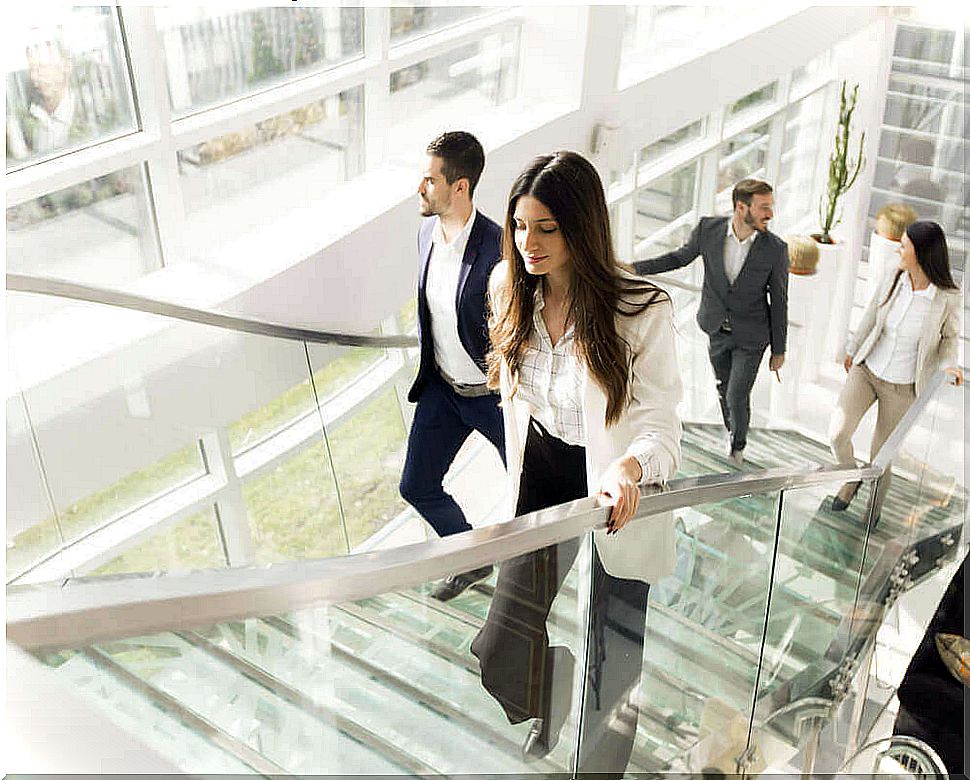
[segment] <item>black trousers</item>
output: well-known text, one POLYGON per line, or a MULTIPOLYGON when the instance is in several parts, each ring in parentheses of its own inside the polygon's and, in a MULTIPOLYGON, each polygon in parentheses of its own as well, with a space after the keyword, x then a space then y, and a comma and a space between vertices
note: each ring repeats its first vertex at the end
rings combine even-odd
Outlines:
POLYGON ((731 435, 731 449, 739 451, 745 449, 750 420, 750 396, 766 347, 751 347, 738 345, 733 333, 721 330, 709 335, 709 357, 714 374, 724 423, 731 435))
MULTIPOLYGON (((470 649, 479 658, 483 685, 503 708, 511 724, 534 718, 551 718, 556 733, 566 719, 570 705, 574 656, 565 646, 550 646, 546 623, 553 602, 578 553, 581 539, 572 539, 502 562, 487 619, 470 649)), ((592 605, 588 631, 587 695, 584 707, 579 754, 580 771, 622 777, 632 752, 636 728, 636 707, 629 704, 630 695, 640 677, 649 584, 615 578, 605 571, 594 548, 591 590, 592 605)), ((516 513, 522 514, 586 496, 587 491, 584 448, 570 445, 547 433, 537 421, 530 420, 516 513)))

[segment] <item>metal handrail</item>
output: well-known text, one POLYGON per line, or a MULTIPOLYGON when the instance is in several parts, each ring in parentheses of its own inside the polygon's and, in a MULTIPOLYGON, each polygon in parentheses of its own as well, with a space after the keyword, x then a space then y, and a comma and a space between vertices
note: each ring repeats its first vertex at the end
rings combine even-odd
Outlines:
MULTIPOLYGON (((98 641, 212 624, 245 617, 272 615, 326 603, 358 600, 437 579, 448 573, 464 571, 533 551, 605 526, 611 509, 590 496, 461 534, 402 547, 341 557, 290 562, 272 565, 166 574, 131 575, 69 580, 7 589, 7 637, 24 648, 83 646, 98 641)), ((880 472, 875 468, 830 466, 796 472, 786 468, 747 473, 705 475, 672 481, 662 493, 655 486, 644 486, 635 522, 648 522, 652 516, 693 505, 820 484, 876 478, 880 472)))
POLYGON ((417 338, 407 335, 383 336, 325 331, 283 324, 260 319, 178 304, 114 289, 80 283, 58 278, 11 273, 6 273, 6 289, 13 291, 40 294, 112 306, 235 331, 295 341, 345 346, 387 348, 412 348, 418 346, 417 338))

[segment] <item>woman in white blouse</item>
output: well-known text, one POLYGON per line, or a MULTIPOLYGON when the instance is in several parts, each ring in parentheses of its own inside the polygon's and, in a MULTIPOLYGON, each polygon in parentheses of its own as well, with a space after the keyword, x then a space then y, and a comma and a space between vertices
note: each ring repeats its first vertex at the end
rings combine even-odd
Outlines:
MULTIPOLYGON (((901 237, 899 266, 880 286, 864 313, 858 328, 848 342, 844 362, 848 377, 840 395, 829 433, 832 451, 838 463, 855 463, 851 439, 865 413, 873 403, 877 403, 877 418, 869 456, 874 457, 934 373, 942 367, 953 376, 956 384, 963 383, 962 371, 956 366, 960 329, 961 295, 951 276, 946 240, 942 228, 933 221, 918 221, 911 224, 901 237)), ((832 509, 839 512, 846 509, 858 490, 859 481, 844 484, 833 500, 832 509)), ((875 501, 878 508, 889 482, 888 474, 875 501)))
MULTIPOLYGON (((632 729, 609 727, 610 718, 630 717, 626 697, 639 678, 648 584, 672 571, 675 560, 672 516, 649 517, 626 528, 638 507, 641 485, 662 483, 673 475, 679 463, 681 426, 676 410, 682 394, 669 295, 623 268, 615 259, 603 186, 594 167, 577 153, 562 152, 537 158, 514 182, 508 202, 502 261, 492 273, 489 384, 501 390, 508 467, 517 516, 585 496, 598 496, 613 508, 606 529, 595 530, 592 581, 593 620, 590 683, 599 707, 588 707, 580 767, 621 777, 632 749, 632 729), (622 637, 615 632, 617 620, 625 625, 622 637)), ((550 647, 545 622, 553 601, 577 553, 579 540, 570 540, 503 563, 487 621, 471 647, 481 663, 483 684, 498 700, 512 723, 535 718, 522 749, 527 760, 543 757, 554 747, 567 712, 573 658, 567 647, 550 647)))

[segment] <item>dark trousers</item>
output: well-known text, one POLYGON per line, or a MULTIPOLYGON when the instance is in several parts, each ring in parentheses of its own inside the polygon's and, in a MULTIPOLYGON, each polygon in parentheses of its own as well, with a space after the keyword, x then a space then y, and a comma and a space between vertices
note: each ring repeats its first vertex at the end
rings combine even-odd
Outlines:
POLYGON ((750 396, 766 347, 740 346, 735 339, 733 333, 720 330, 709 336, 709 357, 714 373, 724 423, 731 434, 731 449, 738 451, 745 449, 750 419, 750 396))
POLYGON ((461 397, 435 373, 428 381, 419 397, 409 436, 407 453, 399 487, 401 496, 416 509, 441 537, 472 529, 460 507, 443 488, 442 482, 458 451, 472 431, 478 431, 496 447, 505 463, 504 426, 497 393, 473 398, 461 397))
MULTIPOLYGON (((567 718, 572 687, 572 672, 575 660, 568 647, 550 646, 546 623, 553 602, 577 555, 581 539, 573 539, 502 562, 486 622, 470 647, 480 662, 483 686, 497 699, 512 724, 536 717, 553 720, 555 733, 567 718)), ((639 681, 649 584, 616 578, 605 572, 594 548, 591 587, 592 601, 587 639, 589 646, 587 696, 585 703, 579 754, 580 770, 622 777, 632 752, 636 726, 636 709, 626 705, 632 690, 639 681)), ((587 495, 584 448, 569 445, 550 435, 533 419, 529 426, 516 513, 520 515, 587 495)))

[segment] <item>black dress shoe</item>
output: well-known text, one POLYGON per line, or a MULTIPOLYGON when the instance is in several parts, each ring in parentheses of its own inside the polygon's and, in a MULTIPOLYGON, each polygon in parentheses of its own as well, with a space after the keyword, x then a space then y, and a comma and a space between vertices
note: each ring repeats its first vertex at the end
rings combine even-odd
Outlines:
POLYGON ((561 731, 568 717, 572 699, 572 683, 574 659, 570 650, 564 646, 552 646, 549 650, 552 678, 544 688, 546 703, 543 709, 547 716, 534 718, 521 750, 524 762, 529 763, 543 759, 553 750, 558 743, 561 731))
POLYGON ((847 486, 844 486, 833 498, 831 506, 831 510, 837 512, 845 511, 851 503, 859 489, 861 482, 854 482, 856 483, 851 483, 853 486, 850 493, 847 498, 842 498, 841 495, 847 486))
POLYGON ((485 579, 493 572, 493 565, 488 565, 481 568, 450 576, 434 585, 430 592, 431 597, 441 601, 448 601, 454 598, 475 583, 485 579))

